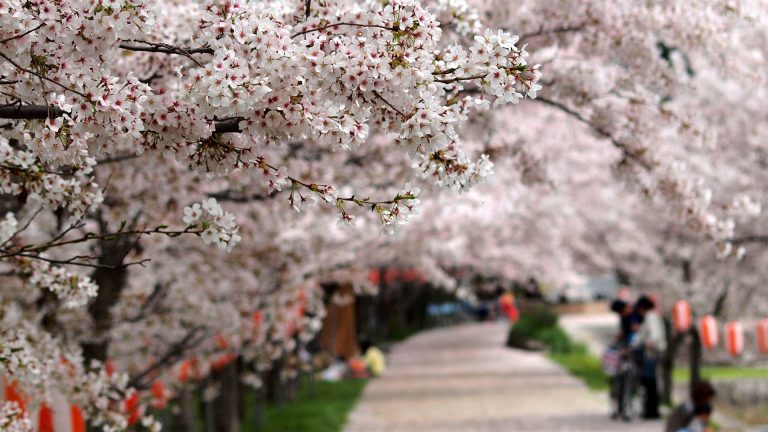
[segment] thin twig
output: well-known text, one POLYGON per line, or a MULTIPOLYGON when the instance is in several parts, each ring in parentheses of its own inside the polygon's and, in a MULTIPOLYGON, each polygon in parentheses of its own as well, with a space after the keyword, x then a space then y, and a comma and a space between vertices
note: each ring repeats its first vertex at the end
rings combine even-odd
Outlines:
POLYGON ((39 78, 50 82, 66 90, 76 94, 84 98, 88 99, 87 95, 79 91, 66 86, 48 77, 21 66, 14 61, 8 56, 1 51, 0 52, 0 56, 13 65, 13 66, 22 71, 35 76, 39 78))
POLYGON ((13 40, 21 38, 43 27, 44 25, 45 24, 41 24, 36 27, 21 34, 6 38, 2 40, 0 40, 0 44, 4 44, 13 40))
POLYGON ((142 266, 152 259, 147 258, 137 261, 122 263, 118 265, 97 264, 81 261, 84 260, 96 260, 98 257, 87 256, 81 255, 70 258, 66 260, 61 260, 53 259, 32 254, 22 253, 15 256, 44 261, 52 264, 61 265, 69 265, 92 268, 99 269, 106 269, 111 270, 138 265, 142 266))
POLYGON ((310 33, 317 32, 340 26, 350 26, 357 27, 374 28, 378 28, 387 30, 392 31, 398 31, 398 28, 384 26, 380 25, 372 24, 352 23, 342 22, 312 29, 308 29, 294 34, 290 38, 296 38, 296 37, 310 33))
POLYGON ((50 249, 67 245, 80 243, 92 240, 107 240, 123 236, 136 235, 140 236, 145 235, 160 234, 175 237, 185 234, 201 234, 203 231, 199 229, 195 230, 195 226, 190 226, 181 231, 177 230, 165 230, 163 226, 147 230, 129 230, 103 234, 87 233, 83 236, 74 239, 54 241, 38 246, 24 246, 17 250, 0 250, 0 260, 24 254, 43 252, 50 249))
POLYGON ((25 224, 20 228, 15 231, 7 240, 0 244, 0 248, 1 248, 8 244, 14 238, 20 233, 27 229, 31 223, 43 209, 43 207, 41 207, 36 210, 25 224))
POLYGON ((373 91, 373 93, 377 98, 381 100, 392 109, 402 116, 403 118, 407 118, 407 116, 400 110, 393 105, 376 91, 373 91))

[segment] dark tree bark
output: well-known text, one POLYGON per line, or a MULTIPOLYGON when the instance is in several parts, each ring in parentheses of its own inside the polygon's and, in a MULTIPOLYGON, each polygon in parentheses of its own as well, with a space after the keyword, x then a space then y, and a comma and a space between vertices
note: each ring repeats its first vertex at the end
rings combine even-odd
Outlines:
MULTIPOLYGON (((112 238, 104 238, 99 240, 99 247, 100 255, 98 259, 98 264, 103 266, 96 269, 93 274, 93 280, 99 287, 97 298, 88 306, 88 311, 93 321, 95 340, 82 344, 84 358, 87 367, 91 360, 105 361, 107 357, 108 343, 106 336, 112 325, 111 308, 116 304, 127 281, 127 269, 122 266, 125 258, 135 245, 136 239, 132 236, 117 236, 112 238)), ((99 218, 100 230, 103 234, 108 232, 105 222, 99 218)))
POLYGON ((695 326, 691 326, 689 333, 691 338, 690 351, 690 389, 692 390, 694 386, 701 381, 702 348, 700 336, 698 331, 695 326))
POLYGON ((237 366, 237 362, 232 362, 218 371, 213 372, 213 379, 219 383, 219 394, 212 402, 214 411, 213 422, 216 432, 239 432, 240 426, 238 411, 239 401, 239 383, 237 366))
POLYGON ((177 400, 178 406, 178 412, 175 413, 171 419, 169 430, 173 430, 193 432, 198 432, 198 427, 196 409, 196 401, 195 394, 192 388, 188 387, 185 387, 180 390, 177 400))
POLYGON ((256 390, 255 405, 251 408, 254 409, 254 422, 253 427, 255 431, 259 430, 264 427, 265 415, 266 397, 266 393, 263 386, 256 390))
POLYGON ((672 405, 673 403, 673 381, 674 361, 678 350, 685 338, 685 334, 673 333, 673 329, 669 320, 664 320, 667 333, 667 350, 661 362, 662 374, 662 403, 672 405))

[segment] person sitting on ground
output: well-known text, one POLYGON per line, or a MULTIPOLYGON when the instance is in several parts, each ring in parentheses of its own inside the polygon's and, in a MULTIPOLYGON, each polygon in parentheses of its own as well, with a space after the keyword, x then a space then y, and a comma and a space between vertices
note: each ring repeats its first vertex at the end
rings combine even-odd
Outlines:
POLYGON ((361 350, 364 354, 364 361, 369 371, 372 376, 380 376, 386 369, 386 360, 382 351, 377 347, 372 344, 370 340, 365 340, 361 342, 361 350))
POLYGON ((714 432, 715 430, 710 423, 710 419, 712 411, 711 405, 707 404, 696 405, 694 409, 694 418, 688 426, 681 429, 677 432, 714 432))
POLYGON ((693 385, 690 394, 690 400, 680 404, 671 412, 666 421, 665 432, 676 432, 689 426, 695 417, 695 406, 711 405, 716 396, 716 391, 709 381, 703 380, 693 385))
POLYGON ((643 318, 643 322, 633 343, 638 350, 642 350, 641 384, 645 390, 645 396, 643 418, 648 419, 656 419, 660 417, 659 410, 659 400, 657 374, 658 359, 661 358, 667 347, 666 332, 662 318, 655 310, 655 302, 647 296, 643 296, 636 302, 636 309, 643 318))

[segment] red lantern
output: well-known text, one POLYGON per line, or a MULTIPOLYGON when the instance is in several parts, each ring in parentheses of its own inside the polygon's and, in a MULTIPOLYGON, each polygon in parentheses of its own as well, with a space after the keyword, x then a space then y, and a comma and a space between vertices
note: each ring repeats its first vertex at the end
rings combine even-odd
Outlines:
POLYGON ((717 346, 718 342, 718 335, 717 322, 713 316, 708 315, 702 318, 700 322, 700 328, 701 340, 704 347, 709 350, 717 346))
POLYGON ((759 321, 757 327, 757 333, 758 347, 761 353, 768 353, 768 319, 764 319, 759 321))
POLYGON ((170 394, 164 384, 162 380, 158 379, 153 384, 150 389, 153 398, 150 404, 153 408, 158 409, 163 409, 167 404, 170 398, 170 394))
POLYGON ((504 293, 499 299, 500 306, 503 311, 507 316, 510 322, 515 323, 519 320, 519 312, 516 306, 514 296, 510 293, 504 293))
POLYGON ((673 320, 674 326, 677 331, 682 333, 687 331, 690 328, 692 319, 691 318, 691 310, 690 306, 688 302, 684 300, 679 300, 674 304, 673 311, 673 320))
POLYGON ((142 418, 143 412, 141 405, 139 403, 139 395, 137 391, 133 391, 129 397, 125 399, 123 403, 124 407, 124 410, 128 417, 127 421, 129 426, 130 426, 136 423, 142 418))
POLYGON ((381 277, 380 273, 378 269, 370 269, 368 278, 371 283, 375 285, 377 285, 380 283, 381 277))
POLYGON ((741 323, 737 321, 733 321, 728 323, 726 327, 727 349, 730 354, 735 357, 739 355, 743 352, 744 344, 744 338, 743 327, 741 323))

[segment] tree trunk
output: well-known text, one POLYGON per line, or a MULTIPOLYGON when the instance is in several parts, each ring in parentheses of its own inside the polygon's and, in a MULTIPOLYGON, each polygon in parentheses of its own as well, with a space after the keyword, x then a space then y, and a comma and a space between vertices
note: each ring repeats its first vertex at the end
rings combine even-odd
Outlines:
POLYGON ((256 390, 254 410, 254 422, 253 426, 255 431, 262 429, 264 426, 265 416, 266 394, 264 386, 256 390))
POLYGON ((664 319, 667 330, 667 336, 668 348, 661 362, 662 374, 662 404, 673 405, 673 381, 674 361, 678 350, 684 339, 684 335, 678 333, 672 334, 672 327, 670 324, 668 319, 664 319))
MULTIPOLYGON (((108 349, 107 335, 112 326, 111 309, 118 301, 121 293, 126 284, 127 278, 127 270, 123 265, 124 259, 136 244, 134 236, 118 236, 111 239, 100 239, 99 244, 100 255, 97 263, 102 266, 93 272, 93 280, 98 286, 98 293, 87 309, 93 322, 94 340, 82 344, 85 365, 87 368, 92 360, 106 361, 108 349)), ((107 233, 108 229, 105 222, 99 216, 100 232, 107 233)))
POLYGON ((266 396, 268 400, 277 406, 282 406, 285 402, 285 394, 281 377, 282 372, 282 368, 284 361, 282 357, 272 364, 272 368, 266 373, 266 379, 265 383, 266 387, 266 396))
POLYGON ((695 326, 691 326, 690 333, 691 338, 690 355, 690 390, 693 390, 693 387, 701 381, 702 346, 700 336, 695 326))
POLYGON ((175 413, 171 419, 171 423, 168 430, 173 430, 193 432, 197 432, 198 431, 196 407, 195 403, 196 401, 195 394, 192 388, 187 386, 180 390, 177 400, 178 404, 178 412, 175 413))
POLYGON ((216 432, 239 432, 240 426, 238 413, 239 387, 238 371, 236 362, 232 362, 218 371, 213 372, 213 379, 217 381, 219 385, 219 393, 213 402, 213 406, 214 412, 213 421, 216 432))

